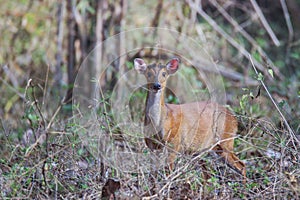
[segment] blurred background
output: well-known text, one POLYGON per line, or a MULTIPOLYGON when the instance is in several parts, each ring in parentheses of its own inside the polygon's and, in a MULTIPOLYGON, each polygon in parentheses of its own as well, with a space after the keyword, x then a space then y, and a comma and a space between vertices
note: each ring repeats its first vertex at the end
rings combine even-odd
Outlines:
MULTIPOLYGON (((147 0, 57 0, 32 0, 8 1, 0 0, 0 33, 0 114, 1 120, 0 133, 0 189, 2 198, 77 198, 81 197, 100 198, 101 194, 110 198, 124 199, 137 198, 158 194, 175 199, 206 197, 204 191, 214 191, 209 197, 267 198, 275 195, 275 191, 286 198, 291 198, 300 195, 299 177, 300 91, 300 0, 189 0, 183 1, 147 0), (184 183, 176 183, 166 192, 165 184, 156 177, 149 176, 141 178, 137 175, 123 176, 106 166, 98 159, 93 158, 77 136, 79 128, 72 121, 72 90, 79 67, 96 45, 119 33, 142 27, 160 27, 175 30, 191 38, 205 47, 212 60, 217 63, 224 82, 228 103, 238 116, 240 123, 240 139, 236 142, 240 158, 244 160, 249 167, 248 176, 251 181, 244 187, 228 180, 211 179, 210 185, 205 188, 200 179, 186 175, 184 183), (254 70, 249 55, 258 71, 258 76, 254 70), (154 186, 148 183, 151 178, 155 179, 154 186), (262 81, 268 90, 262 86, 262 81), (273 102, 267 92, 271 94, 273 102)), ((101 77, 99 83, 106 96, 101 99, 106 102, 120 72, 132 69, 132 60, 136 57, 144 57, 150 60, 157 60, 155 49, 141 49, 134 54, 129 54, 121 58, 126 60, 125 65, 115 62, 111 66, 101 77)), ((187 68, 184 73, 196 85, 203 91, 206 87, 201 82, 201 78, 193 68, 187 68)), ((116 43, 110 44, 115 52, 122 52, 124 42, 121 37, 116 43)), ((106 112, 103 128, 108 130, 112 123, 106 112)), ((102 59, 111 59, 102 53, 103 49, 99 49, 97 55, 102 59)), ((169 102, 178 102, 171 92, 168 97, 169 102)), ((143 104, 135 106, 136 112, 143 112, 143 104)), ((161 59, 167 62, 169 58, 160 54, 161 59)), ((173 44, 175 50, 181 44, 173 44)), ((141 99, 145 98, 145 93, 141 92, 141 99)), ((139 44, 139 40, 129 42, 139 44)), ((137 92, 133 98, 139 98, 137 92)), ((105 112, 100 108, 99 114, 105 112)))

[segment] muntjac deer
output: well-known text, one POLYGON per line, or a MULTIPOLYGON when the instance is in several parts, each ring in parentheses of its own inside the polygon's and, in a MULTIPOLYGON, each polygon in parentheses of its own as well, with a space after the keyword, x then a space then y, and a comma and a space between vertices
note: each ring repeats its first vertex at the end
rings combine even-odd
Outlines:
POLYGON ((134 61, 134 66, 137 71, 145 76, 147 80, 147 94, 144 126, 145 142, 150 149, 162 148, 162 144, 166 144, 172 150, 168 157, 171 170, 176 157, 176 153, 185 151, 194 152, 200 151, 215 145, 213 149, 226 160, 229 164, 235 168, 246 178, 246 172, 245 165, 233 152, 234 139, 237 131, 237 121, 231 112, 222 106, 215 103, 207 102, 197 102, 177 105, 173 104, 166 104, 164 98, 164 92, 169 75, 173 74, 178 70, 180 61, 177 57, 172 59, 165 65, 157 64, 152 64, 147 66, 143 59, 137 57, 134 61))

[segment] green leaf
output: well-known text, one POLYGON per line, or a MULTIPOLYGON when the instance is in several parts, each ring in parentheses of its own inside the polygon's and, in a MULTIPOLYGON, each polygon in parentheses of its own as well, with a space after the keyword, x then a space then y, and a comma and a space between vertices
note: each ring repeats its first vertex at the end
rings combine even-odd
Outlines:
POLYGON ((37 115, 33 114, 28 114, 28 120, 29 118, 32 122, 36 122, 40 119, 39 118, 37 115))
POLYGON ((262 62, 262 60, 261 56, 258 52, 254 52, 253 55, 254 59, 260 62, 262 62))
POLYGON ((264 78, 263 74, 259 73, 257 78, 257 80, 262 81, 263 81, 263 77, 264 78))
POLYGON ((298 53, 293 53, 292 52, 291 57, 295 59, 300 59, 300 54, 298 53))
POLYGON ((254 97, 253 92, 250 92, 249 95, 250 97, 254 98, 255 96, 254 97))
POLYGON ((283 99, 282 101, 278 103, 279 106, 282 110, 283 107, 286 103, 285 99, 284 101, 283 99))
POLYGON ((132 62, 127 61, 126 63, 125 63, 127 67, 129 70, 134 69, 134 66, 132 62))
POLYGON ((274 74, 272 69, 268 69, 268 73, 270 74, 272 78, 274 78, 274 74))

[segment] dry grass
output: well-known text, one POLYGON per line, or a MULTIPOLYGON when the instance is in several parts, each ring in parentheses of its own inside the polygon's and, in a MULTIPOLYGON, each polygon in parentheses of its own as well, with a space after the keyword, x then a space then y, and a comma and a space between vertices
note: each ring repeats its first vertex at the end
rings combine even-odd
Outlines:
MULTIPOLYGON (((158 4, 146 1, 136 0, 129 3, 128 10, 124 16, 126 26, 119 29, 126 30, 138 26, 149 26, 156 23, 162 27, 169 27, 177 30, 205 46, 208 53, 218 66, 224 82, 228 103, 235 112, 239 120, 239 134, 235 141, 235 149, 239 158, 247 164, 247 182, 243 185, 243 177, 208 149, 195 155, 178 155, 174 171, 169 172, 154 159, 155 166, 151 164, 151 154, 145 145, 139 129, 132 131, 114 121, 110 106, 111 90, 101 95, 96 119, 84 125, 78 122, 79 116, 71 113, 70 109, 77 110, 79 105, 71 105, 60 102, 59 96, 67 90, 68 86, 58 91, 54 82, 54 67, 45 61, 45 53, 41 48, 46 46, 49 50, 49 60, 54 60, 55 46, 51 41, 50 35, 55 35, 55 28, 49 26, 54 22, 45 12, 38 20, 30 22, 32 26, 25 26, 20 29, 16 28, 19 24, 24 23, 41 8, 46 9, 48 5, 43 1, 21 5, 16 12, 8 13, 0 22, 8 21, 13 25, 3 31, 3 47, 0 51, 6 56, 0 55, 0 93, 2 97, 0 101, 1 126, 0 131, 0 199, 179 199, 298 199, 300 195, 300 139, 299 68, 299 41, 296 37, 298 33, 290 15, 292 10, 286 5, 286 1, 274 2, 274 8, 265 6, 259 1, 252 0, 246 4, 241 1, 203 1, 203 7, 196 6, 200 1, 164 2, 160 13, 155 9, 158 4), (104 155, 122 156, 122 152, 130 153, 117 161, 128 160, 117 166, 106 162, 104 155), (89 142, 83 136, 96 133, 105 134, 109 140, 102 140, 98 143, 89 142), (46 19, 44 28, 52 29, 44 34, 33 30, 46 19), (127 172, 121 169, 121 164, 129 164, 136 169, 132 172, 127 172), (23 33, 30 39, 23 44, 23 33), (138 160, 143 162, 133 163, 130 155, 138 160), (26 62, 30 56, 35 57, 34 61, 26 62), (23 13, 22 9, 28 10, 29 14, 23 13), (253 66, 259 71, 256 75, 253 66), (43 54, 36 57, 32 54, 43 54), (286 24, 287 30, 282 29, 286 24), (27 45, 32 47, 26 50, 27 45)), ((131 110, 131 118, 142 123, 144 91, 140 89, 135 91, 128 105, 131 110)), ((196 90, 204 93, 203 98, 210 97, 201 76, 185 63, 185 77, 196 90)), ((176 86, 178 91, 192 99, 194 95, 182 83, 182 79, 174 79, 169 82, 176 86)), ((150 42, 149 33, 145 33, 138 41, 126 41, 130 45, 150 42)), ((172 92, 168 90, 168 100, 174 102, 178 101, 172 92)), ((202 71, 213 73, 212 68, 204 62, 202 71)), ((113 76, 114 69, 107 71, 107 86, 112 81, 108 78, 113 76)), ((7 10, 17 7, 17 3, 7 4, 7 10)), ((154 59, 157 53, 137 52, 152 55, 149 59, 154 59)), ((105 17, 113 16, 110 10, 105 10, 105 17)), ((180 43, 171 43, 175 49, 181 48, 180 43)), ((196 55, 193 61, 198 62, 199 52, 191 52, 196 55)), ((129 53, 126 58, 129 62, 133 55, 129 53)), ((124 70, 130 70, 130 65, 125 65, 124 70)))

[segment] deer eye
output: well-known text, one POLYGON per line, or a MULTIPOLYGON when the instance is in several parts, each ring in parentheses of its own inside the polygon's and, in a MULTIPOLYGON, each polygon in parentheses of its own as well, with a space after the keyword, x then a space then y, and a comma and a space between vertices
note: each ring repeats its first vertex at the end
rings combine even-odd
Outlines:
POLYGON ((166 77, 167 74, 165 73, 167 72, 163 72, 162 75, 164 77, 166 77))

